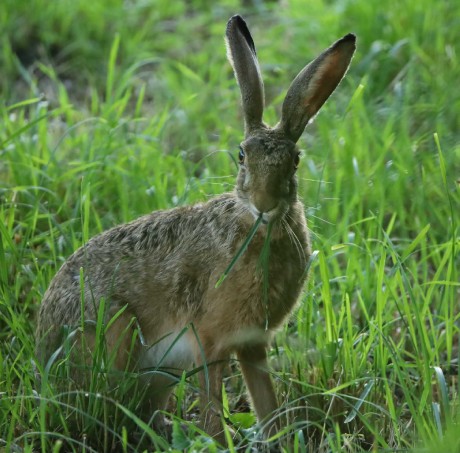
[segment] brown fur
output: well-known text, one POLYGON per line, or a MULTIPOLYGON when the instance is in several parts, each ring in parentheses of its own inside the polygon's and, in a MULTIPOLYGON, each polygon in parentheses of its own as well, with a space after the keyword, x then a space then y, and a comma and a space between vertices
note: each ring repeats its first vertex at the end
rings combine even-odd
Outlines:
MULTIPOLYGON (((231 354, 237 354, 259 421, 266 421, 275 414, 278 406, 268 370, 266 350, 273 332, 280 327, 295 305, 305 280, 310 248, 303 206, 298 199, 295 162, 298 152, 293 139, 322 105, 312 111, 312 104, 323 103, 346 72, 354 50, 354 39, 344 38, 322 54, 299 75, 288 92, 290 106, 283 109, 283 119, 273 130, 262 122, 263 100, 263 85, 253 43, 245 23, 238 15, 230 19, 227 28, 228 51, 242 92, 246 137, 242 145, 244 160, 240 167, 235 191, 214 198, 206 203, 151 213, 130 223, 113 228, 93 238, 69 258, 58 272, 44 296, 39 315, 37 352, 44 362, 60 344, 60 328, 64 325, 79 326, 81 316, 80 268, 84 275, 84 319, 95 320, 101 298, 108 302, 107 320, 125 306, 125 310, 106 334, 108 350, 116 353, 114 367, 124 370, 128 361, 137 368, 160 365, 173 371, 203 365, 207 366, 209 378, 201 373, 203 427, 211 434, 217 436, 221 430, 219 410, 224 367, 231 354), (259 214, 264 221, 244 253, 221 286, 214 286, 244 241, 259 214), (272 225, 268 274, 269 290, 267 307, 263 295, 263 274, 259 262, 268 224, 272 225), (137 325, 146 343, 131 349, 131 335, 137 325), (184 328, 194 325, 175 343, 177 336, 184 328)), ((154 393, 146 405, 151 412, 165 407, 169 390, 154 393)), ((149 377, 152 388, 161 389, 168 383, 166 377, 149 377)), ((267 434, 280 428, 273 417, 266 427, 267 434)), ((88 331, 88 345, 93 342, 88 331)))

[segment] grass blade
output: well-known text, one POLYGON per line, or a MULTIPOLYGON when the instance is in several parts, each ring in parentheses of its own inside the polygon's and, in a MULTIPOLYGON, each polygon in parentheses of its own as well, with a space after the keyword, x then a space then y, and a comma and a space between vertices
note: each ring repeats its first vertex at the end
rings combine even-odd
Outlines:
POLYGON ((243 244, 235 255, 230 263, 215 285, 215 288, 217 288, 221 285, 228 275, 236 263, 246 250, 252 240, 258 229, 262 220, 262 214, 260 214, 250 231, 243 244))
POLYGON ((374 387, 375 381, 374 379, 371 379, 365 386, 357 401, 349 415, 348 415, 344 421, 344 423, 349 423, 355 419, 359 412, 359 410, 369 394, 373 387, 374 387))

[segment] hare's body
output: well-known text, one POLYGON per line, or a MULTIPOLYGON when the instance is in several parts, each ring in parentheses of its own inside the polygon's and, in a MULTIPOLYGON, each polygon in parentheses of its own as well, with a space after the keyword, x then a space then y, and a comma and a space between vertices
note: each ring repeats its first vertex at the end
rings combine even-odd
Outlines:
MULTIPOLYGON (((277 404, 273 387, 267 368, 266 351, 272 332, 281 325, 296 303, 306 277, 310 248, 303 206, 297 198, 296 170, 299 163, 299 152, 295 145, 309 120, 315 115, 345 74, 355 49, 355 37, 349 34, 335 43, 301 71, 288 90, 279 124, 272 129, 263 123, 263 86, 253 41, 244 21, 235 15, 227 25, 228 54, 241 89, 245 123, 245 139, 240 146, 239 159, 240 167, 235 191, 212 199, 208 203, 156 212, 96 236, 71 256, 58 272, 45 295, 40 311, 37 335, 39 341, 38 354, 45 362, 62 343, 62 326, 83 326, 83 352, 75 342, 76 357, 85 360, 95 341, 90 323, 101 315, 100 307, 105 307, 104 318, 108 326, 105 339, 116 368, 165 370, 178 373, 193 366, 203 366, 204 372, 200 374, 202 419, 204 427, 210 434, 217 435, 221 429, 219 413, 223 370, 232 353, 237 356, 259 420, 267 420, 266 433, 280 427, 276 417, 277 404), (220 285, 216 284, 252 230, 257 218, 260 225, 245 251, 220 285), (143 339, 133 344, 134 330, 143 339), (269 261, 261 262, 262 250, 269 261)), ((140 375, 152 385, 146 407, 149 413, 164 408, 169 392, 168 373, 148 372, 140 375)), ((162 420, 157 416, 155 423, 161 426, 162 420)))
MULTIPOLYGON (((124 315, 136 318, 147 345, 154 345, 165 336, 175 338, 171 333, 180 331, 192 323, 198 332, 225 355, 235 350, 243 332, 264 332, 267 318, 269 331, 279 327, 287 314, 292 310, 300 291, 309 254, 308 243, 302 204, 296 203, 290 207, 289 220, 272 230, 268 281, 270 286, 269 306, 264 303, 262 287, 263 275, 260 256, 267 229, 262 225, 243 256, 220 286, 214 287, 235 254, 242 245, 254 223, 254 216, 249 212, 240 214, 244 208, 235 194, 224 194, 204 204, 155 212, 124 225, 113 228, 93 238, 69 258, 57 274, 45 295, 41 309, 38 336, 45 339, 47 356, 56 349, 60 340, 52 333, 59 334, 58 329, 64 325, 78 326, 81 319, 81 296, 80 269, 84 270, 85 319, 96 319, 101 297, 109 303, 109 318, 126 305, 124 315), (152 305, 156 309, 152 317, 152 305)), ((199 353, 193 344, 190 352, 199 353)))
MULTIPOLYGON (((206 362, 210 370, 219 368, 219 375, 233 352, 241 359, 264 363, 265 347, 273 330, 280 326, 295 304, 305 278, 309 249, 303 206, 297 202, 290 206, 287 221, 272 229, 268 278, 269 286, 268 307, 263 296, 263 273, 260 257, 267 230, 267 226, 261 226, 243 256, 220 286, 215 288, 217 281, 243 243, 254 223, 254 216, 248 212, 242 215, 243 206, 235 194, 225 194, 204 204, 155 212, 130 223, 113 228, 93 238, 69 258, 55 277, 44 297, 40 312, 38 337, 44 339, 39 351, 43 358, 49 357, 62 342, 62 325, 79 326, 81 321, 81 268, 84 276, 85 319, 94 320, 98 317, 99 303, 103 297, 108 307, 106 318, 108 322, 120 310, 127 307, 106 335, 107 344, 117 350, 115 364, 120 371, 126 369, 128 360, 138 369, 161 369, 159 373, 148 374, 153 393, 146 405, 149 415, 166 404, 172 382, 165 377, 164 371, 180 375, 181 371, 206 362), (133 317, 146 343, 132 350, 131 330, 125 331, 133 317), (246 358, 247 347, 259 351, 246 358)), ((268 392, 264 390, 263 400, 269 402, 269 409, 258 414, 263 418, 277 407, 270 386, 268 392)), ((208 416, 207 430, 218 432, 219 419, 208 416)), ((87 327, 86 337, 90 345, 93 341, 91 329, 87 327)), ((163 420, 158 418, 155 425, 161 430, 163 420)), ((212 390, 218 395, 220 387, 212 390)), ((222 381, 218 377, 216 387, 222 381)))

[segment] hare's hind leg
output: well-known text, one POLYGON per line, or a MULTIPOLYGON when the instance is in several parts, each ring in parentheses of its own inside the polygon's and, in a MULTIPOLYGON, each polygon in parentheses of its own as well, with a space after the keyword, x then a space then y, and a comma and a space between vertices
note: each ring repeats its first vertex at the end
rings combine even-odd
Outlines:
POLYGON ((109 362, 111 363, 113 368, 119 371, 133 371, 137 366, 139 350, 141 346, 136 331, 137 329, 135 317, 127 311, 114 318, 109 320, 110 325, 105 334, 105 340, 107 348, 109 362))
POLYGON ((193 363, 193 348, 194 340, 192 335, 184 329, 176 329, 163 334, 157 333, 159 339, 153 338, 147 339, 151 346, 144 348, 139 358, 140 380, 146 391, 142 409, 145 420, 149 420, 157 431, 170 438, 171 426, 160 411, 166 410, 169 397, 174 386, 179 380, 184 370, 189 370, 193 363))
POLYGON ((265 435, 270 436, 276 433, 280 428, 279 420, 276 413, 278 406, 272 381, 268 369, 266 346, 261 344, 246 347, 237 351, 237 355, 247 387, 249 391, 259 422, 263 423, 264 431, 265 435))
POLYGON ((49 322, 47 326, 37 333, 37 340, 36 353, 38 361, 42 366, 41 373, 50 373, 58 386, 62 383, 64 377, 66 386, 71 385, 77 389, 86 391, 90 388, 102 391, 119 386, 120 382, 124 382, 124 372, 134 370, 138 345, 136 341, 133 318, 126 313, 102 323, 101 329, 97 329, 95 321, 80 323, 66 320, 71 327, 61 322, 53 325, 49 322), (99 379, 102 375, 104 379, 99 379))
POLYGON ((196 367, 203 367, 199 374, 200 398, 200 416, 201 420, 200 425, 204 431, 216 439, 220 443, 225 444, 225 436, 223 431, 221 418, 222 416, 222 390, 223 378, 225 369, 229 362, 230 354, 223 352, 217 352, 212 344, 212 347, 204 347, 196 353, 195 360, 196 367))
POLYGON ((155 360, 159 353, 153 350, 153 359, 148 357, 149 349, 146 345, 142 346, 140 340, 135 333, 137 328, 134 318, 128 313, 120 316, 109 329, 106 335, 106 342, 109 353, 114 354, 114 367, 121 371, 134 372, 138 373, 138 390, 140 390, 139 411, 138 415, 145 422, 151 424, 156 431, 168 438, 171 438, 171 428, 161 411, 165 411, 174 382, 166 373, 152 369, 158 365, 155 360))
POLYGON ((164 376, 146 377, 141 377, 141 383, 146 385, 146 392, 144 396, 140 410, 140 415, 143 420, 153 426, 154 430, 169 439, 171 438, 171 426, 162 412, 166 410, 173 385, 173 381, 169 378, 164 376))

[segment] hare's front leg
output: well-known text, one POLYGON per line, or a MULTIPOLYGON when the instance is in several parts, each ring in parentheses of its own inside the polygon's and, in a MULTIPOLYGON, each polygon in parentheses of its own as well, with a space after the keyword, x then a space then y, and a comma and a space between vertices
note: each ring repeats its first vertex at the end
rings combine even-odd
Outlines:
POLYGON ((266 345, 261 344, 259 345, 251 345, 237 351, 237 355, 247 387, 249 391, 259 422, 263 423, 265 435, 270 436, 274 434, 280 429, 277 411, 278 405, 272 381, 268 369, 266 345))

